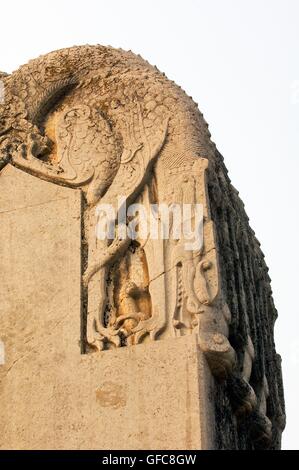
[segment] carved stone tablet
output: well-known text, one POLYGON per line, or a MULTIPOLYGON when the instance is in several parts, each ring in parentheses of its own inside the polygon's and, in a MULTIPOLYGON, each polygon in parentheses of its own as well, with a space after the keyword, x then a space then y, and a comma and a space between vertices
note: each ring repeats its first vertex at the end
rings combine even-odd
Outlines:
POLYGON ((4 103, 0 105, 0 216, 1 220, 0 319, 0 386, 1 448, 36 449, 47 448, 160 449, 233 448, 240 449, 279 448, 284 415, 280 360, 274 348, 273 329, 276 316, 267 267, 237 192, 231 184, 221 156, 211 141, 207 125, 193 100, 155 68, 133 53, 102 46, 82 46, 53 52, 30 62, 12 74, 2 77, 5 93, 4 103))

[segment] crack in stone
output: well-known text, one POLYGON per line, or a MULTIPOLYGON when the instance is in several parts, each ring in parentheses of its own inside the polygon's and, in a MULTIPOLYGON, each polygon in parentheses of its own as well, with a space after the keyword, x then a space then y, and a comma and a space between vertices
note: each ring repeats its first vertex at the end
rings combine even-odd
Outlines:
MULTIPOLYGON (((176 263, 168 269, 160 273, 149 281, 148 285, 145 287, 149 287, 151 283, 158 279, 160 277, 167 273, 171 272, 173 269, 177 267, 177 263, 176 263)), ((195 255, 188 260, 182 260, 181 263, 184 264, 189 261, 198 258, 205 256, 211 252, 212 251, 217 249, 214 247, 213 247, 204 253, 200 253, 195 255)))

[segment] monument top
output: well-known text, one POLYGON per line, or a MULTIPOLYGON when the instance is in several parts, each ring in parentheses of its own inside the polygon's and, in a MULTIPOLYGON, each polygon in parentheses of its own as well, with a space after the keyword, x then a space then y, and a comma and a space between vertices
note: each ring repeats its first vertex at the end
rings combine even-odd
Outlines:
MULTIPOLYGON (((44 340, 56 350, 38 367, 35 358, 19 338, 6 353, 8 369, 26 353, 30 358, 28 370, 40 370, 50 359, 54 369, 52 380, 62 386, 61 370, 76 370, 76 364, 84 364, 78 373, 80 380, 93 369, 107 377, 107 354, 126 354, 127 362, 143 342, 143 349, 134 354, 146 363, 152 353, 156 362, 161 346, 161 354, 172 371, 173 367, 168 351, 180 350, 189 368, 191 357, 201 365, 200 393, 193 375, 192 389, 202 397, 197 409, 202 418, 203 445, 221 448, 278 448, 284 423, 284 413, 280 361, 274 346, 273 331, 276 315, 267 268, 260 246, 254 235, 238 193, 231 184, 222 157, 211 140, 207 124, 192 99, 155 67, 133 53, 102 46, 79 46, 52 52, 29 62, 10 75, 1 74, 5 98, 0 105, 0 183, 2 190, 0 210, 7 227, 3 241, 6 253, 16 249, 25 264, 16 271, 11 268, 9 257, 5 258, 1 296, 6 299, 3 321, 6 338, 11 338, 11 327, 20 321, 17 305, 31 299, 27 315, 35 325, 34 348, 40 349, 44 340), (41 318, 62 326, 59 334, 47 333, 41 318), (25 245, 20 242, 22 223, 31 242, 25 245), (34 281, 37 271, 49 289, 34 281), (35 248, 40 257, 29 263, 35 248), (62 362, 62 369, 54 365, 58 355, 62 362), (55 251, 59 259, 59 270, 55 270, 55 251), (20 287, 23 278, 28 290, 20 287), (163 220, 166 209, 168 221, 163 220)), ((126 406, 119 371, 116 381, 97 389, 95 397, 103 406, 126 406)), ((15 373, 11 382, 5 377, 8 389, 14 388, 19 379, 15 373)), ((67 385, 79 401, 72 378, 67 385)), ((189 404, 178 421, 191 413, 189 404)), ((189 448, 197 445, 188 434, 189 448)), ((62 436, 56 447, 67 445, 62 436)), ((101 445, 96 439, 91 445, 101 445)), ((43 392, 44 401, 50 397, 43 392)), ((33 442, 27 436, 24 442, 33 442)))

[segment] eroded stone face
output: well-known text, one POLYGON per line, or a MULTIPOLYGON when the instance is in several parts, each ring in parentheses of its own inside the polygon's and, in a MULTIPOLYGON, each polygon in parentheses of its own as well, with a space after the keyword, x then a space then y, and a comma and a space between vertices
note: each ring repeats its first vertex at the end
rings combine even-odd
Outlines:
MULTIPOLYGON (((96 373, 101 375, 104 358, 128 354, 128 362, 122 373, 127 374, 131 365, 130 352, 144 342, 144 367, 148 367, 151 348, 160 352, 167 364, 164 342, 180 345, 182 337, 195 339, 200 349, 200 360, 219 381, 227 380, 229 386, 215 392, 208 371, 199 377, 203 403, 209 399, 204 395, 210 392, 217 414, 214 422, 214 410, 197 409, 201 417, 197 435, 208 434, 185 443, 189 448, 271 446, 277 448, 284 415, 280 370, 273 343, 274 309, 266 266, 238 195, 231 185, 221 158, 211 141, 205 121, 190 98, 155 68, 131 53, 98 46, 85 46, 54 52, 31 62, 4 79, 5 103, 0 106, 1 193, 0 216, 3 221, 1 287, 1 333, 7 359, 1 369, 3 375, 3 396, 7 405, 2 419, 7 431, 4 446, 15 447, 18 435, 23 448, 34 445, 36 434, 29 435, 21 422, 32 423, 24 408, 35 396, 41 407, 54 403, 42 415, 38 406, 35 411, 41 423, 45 422, 51 409, 53 422, 46 427, 36 446, 40 448, 46 439, 56 448, 76 447, 80 438, 83 446, 109 448, 109 442, 92 438, 90 445, 82 436, 87 429, 77 421, 78 391, 96 363, 96 373), (120 221, 123 206, 131 207, 138 203, 147 214, 161 204, 179 208, 200 205, 202 213, 202 243, 193 247, 184 229, 187 219, 194 228, 197 219, 194 211, 179 221, 171 214, 169 238, 155 237, 142 231, 141 213, 129 213, 120 221), (104 221, 107 226, 116 225, 112 239, 99 236, 99 226, 104 221), (56 406, 62 407, 62 415, 75 435, 66 438, 63 422, 57 417, 56 406), (29 377, 44 377, 47 370, 50 379, 42 386, 29 377), (236 422, 246 418, 250 424, 242 432, 236 422), (49 432, 55 431, 58 437, 49 440, 49 432), (17 404, 15 415, 10 409, 15 400, 17 404), (129 229, 138 225, 134 238, 129 229), (103 207, 110 211, 103 219, 103 207), (213 389, 205 388, 205 379, 213 389), (179 226, 179 236, 172 236, 179 226)), ((110 374, 101 385, 93 381, 87 399, 109 416, 109 410, 127 408, 128 394, 111 361, 110 374)), ((145 447, 152 437, 144 441, 146 422, 141 418, 140 441, 128 440, 137 448, 145 447)), ((165 435, 165 448, 183 448, 183 441, 178 437, 179 445, 165 435)), ((158 392, 152 391, 149 400, 157 400, 160 409, 167 406, 158 392)), ((165 381, 171 388, 173 378, 167 375, 165 381)), ((144 393, 143 386, 133 385, 139 393, 144 393)))
POLYGON ((2 191, 0 197, 0 218, 1 222, 0 241, 2 258, 0 280, 1 312, 1 339, 5 347, 5 363, 0 367, 1 399, 0 412, 1 448, 43 448, 50 435, 55 433, 55 428, 59 425, 57 415, 62 413, 67 399, 61 395, 62 388, 67 386, 70 373, 70 357, 74 363, 80 358, 81 274, 81 195, 79 191, 58 186, 38 179, 9 165, 1 173, 2 191))

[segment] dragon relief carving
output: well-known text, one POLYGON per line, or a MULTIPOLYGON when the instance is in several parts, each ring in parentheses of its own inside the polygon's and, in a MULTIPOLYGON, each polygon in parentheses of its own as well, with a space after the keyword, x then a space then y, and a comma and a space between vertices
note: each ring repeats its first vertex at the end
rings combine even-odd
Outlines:
POLYGON ((10 76, 4 78, 7 102, 1 107, 0 140, 1 166, 9 163, 42 179, 81 190, 84 198, 84 235, 88 248, 88 260, 82 279, 87 298, 88 311, 85 317, 87 351, 137 344, 146 339, 193 333, 199 334, 201 344, 215 372, 231 369, 234 362, 234 353, 228 342, 229 311, 222 298, 219 280, 217 253, 206 188, 206 175, 209 153, 214 151, 208 131, 196 106, 185 93, 149 64, 133 54, 108 48, 86 46, 51 53, 24 66, 10 76), (95 229, 101 216, 96 210, 98 203, 111 205, 117 215, 117 196, 122 196, 127 207, 138 200, 147 206, 152 202, 187 204, 202 203, 204 208, 203 236, 204 242, 200 250, 186 251, 183 246, 187 241, 183 236, 178 240, 131 240, 129 236, 120 236, 124 227, 117 225, 116 217, 106 223, 116 223, 116 237, 111 240, 97 238, 95 229))

